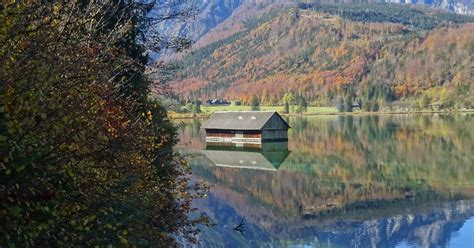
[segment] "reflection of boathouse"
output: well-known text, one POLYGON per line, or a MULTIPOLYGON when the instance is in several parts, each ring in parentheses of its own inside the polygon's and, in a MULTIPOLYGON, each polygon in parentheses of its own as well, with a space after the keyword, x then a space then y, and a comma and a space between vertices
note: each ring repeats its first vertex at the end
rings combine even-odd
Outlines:
POLYGON ((207 146, 206 150, 201 151, 215 166, 246 169, 251 169, 275 171, 284 161, 290 153, 288 149, 287 142, 271 142, 269 143, 263 143, 261 148, 255 148, 212 146, 207 146))
POLYGON ((206 142, 210 143, 231 144, 247 144, 254 147, 260 147, 263 141, 288 141, 288 130, 290 127, 286 121, 275 111, 270 112, 260 111, 240 111, 238 112, 215 112, 203 126, 206 133, 206 142))

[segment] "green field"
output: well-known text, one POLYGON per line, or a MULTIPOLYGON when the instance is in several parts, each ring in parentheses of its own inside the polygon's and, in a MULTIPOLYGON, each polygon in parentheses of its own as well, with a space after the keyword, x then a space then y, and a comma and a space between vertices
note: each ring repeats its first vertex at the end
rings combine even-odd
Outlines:
MULTIPOLYGON (((369 112, 361 110, 356 110, 353 112, 347 113, 349 112, 338 112, 337 108, 333 107, 308 107, 307 111, 302 113, 295 112, 296 106, 290 106, 290 115, 312 115, 355 114, 391 114, 414 113, 439 113, 460 112, 470 113, 474 112, 474 109, 459 109, 455 110, 451 109, 437 110, 423 110, 406 108, 404 109, 399 108, 397 109, 388 109, 386 108, 376 112, 369 112)), ((251 106, 241 106, 227 105, 213 106, 201 105, 201 113, 197 114, 193 114, 192 112, 184 113, 178 113, 174 111, 169 111, 169 116, 172 119, 183 119, 201 117, 206 117, 211 115, 217 111, 251 111, 251 106)), ((283 115, 289 115, 283 112, 285 106, 261 106, 260 109, 262 111, 276 111, 283 115)))
MULTIPOLYGON (((251 111, 251 106, 237 106, 231 105, 209 106, 201 105, 201 109, 204 114, 210 114, 217 111, 251 111)), ((322 113, 320 114, 329 113, 336 113, 338 112, 336 108, 334 107, 308 107, 306 114, 313 114, 322 113)), ((284 113, 284 106, 260 106, 260 110, 263 111, 276 111, 280 113, 284 113)), ((291 114, 295 113, 292 108, 295 106, 290 107, 290 109, 291 114)))

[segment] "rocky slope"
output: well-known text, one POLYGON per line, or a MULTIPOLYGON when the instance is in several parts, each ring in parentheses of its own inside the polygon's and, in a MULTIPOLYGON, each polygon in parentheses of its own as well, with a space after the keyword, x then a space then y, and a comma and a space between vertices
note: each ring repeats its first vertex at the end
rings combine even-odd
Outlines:
POLYGON ((295 5, 302 3, 310 3, 314 2, 321 3, 342 3, 346 4, 375 3, 393 3, 411 5, 422 5, 441 9, 445 9, 451 12, 466 15, 474 15, 474 0, 367 0, 359 1, 347 0, 343 1, 327 0, 318 1, 308 0, 213 0, 194 0, 195 16, 187 21, 183 22, 179 21, 175 21, 165 22, 161 27, 167 34, 186 36, 192 40, 201 42, 201 44, 213 38, 221 38, 216 36, 216 33, 226 33, 224 31, 233 32, 229 29, 240 30, 245 22, 256 18, 261 14, 268 11, 269 9, 278 8, 295 5), (198 41, 204 36, 204 41, 198 41))

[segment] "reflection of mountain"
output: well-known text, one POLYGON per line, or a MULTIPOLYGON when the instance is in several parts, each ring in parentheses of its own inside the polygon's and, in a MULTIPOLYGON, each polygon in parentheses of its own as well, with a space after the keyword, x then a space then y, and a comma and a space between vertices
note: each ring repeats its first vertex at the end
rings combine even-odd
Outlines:
POLYGON ((261 144, 262 148, 231 147, 227 146, 208 145, 202 152, 214 165, 224 167, 247 169, 267 170, 274 171, 281 165, 290 153, 287 142, 267 142, 261 144))
POLYGON ((404 209, 390 208, 391 212, 387 211, 386 215, 375 215, 360 219, 355 216, 346 215, 304 220, 300 219, 289 219, 283 216, 275 215, 260 206, 250 207, 252 200, 236 192, 229 191, 217 185, 216 190, 211 193, 209 197, 198 202, 196 206, 210 215, 217 224, 213 229, 205 229, 203 234, 207 237, 203 244, 204 248, 213 242, 224 244, 228 247, 254 246, 257 242, 273 243, 286 246, 292 244, 310 244, 316 248, 329 243, 328 247, 392 247, 402 242, 419 247, 443 247, 450 241, 466 222, 474 223, 474 201, 463 200, 445 203, 434 202, 404 209), (245 216, 247 232, 243 238, 231 228, 239 223, 245 216))

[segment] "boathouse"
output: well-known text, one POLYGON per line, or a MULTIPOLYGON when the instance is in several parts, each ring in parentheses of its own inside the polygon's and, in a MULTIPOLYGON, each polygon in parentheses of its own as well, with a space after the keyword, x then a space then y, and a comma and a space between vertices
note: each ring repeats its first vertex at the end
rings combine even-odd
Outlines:
POLYGON ((267 141, 288 141, 288 130, 290 127, 286 121, 275 111, 235 111, 233 112, 215 112, 203 126, 206 134, 206 142, 216 144, 254 144, 259 145, 267 141))

